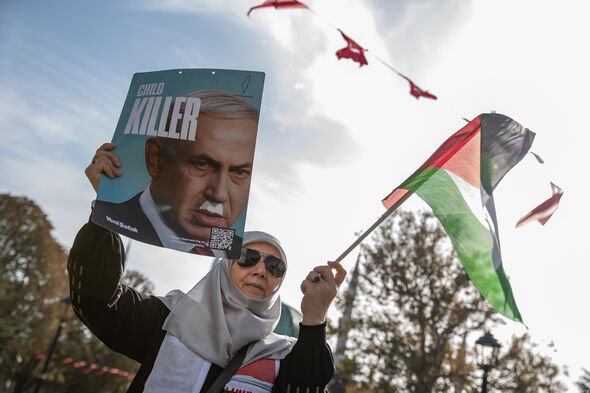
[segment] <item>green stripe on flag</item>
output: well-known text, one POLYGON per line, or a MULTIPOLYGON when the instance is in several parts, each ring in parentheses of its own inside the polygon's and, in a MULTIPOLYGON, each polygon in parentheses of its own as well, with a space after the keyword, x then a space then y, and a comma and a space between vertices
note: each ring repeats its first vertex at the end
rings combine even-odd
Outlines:
POLYGON ((416 173, 401 186, 415 192, 429 205, 447 233, 469 277, 484 297, 494 309, 511 319, 523 322, 514 300, 509 282, 501 266, 496 270, 493 263, 492 256, 493 241, 492 235, 487 227, 482 224, 470 209, 458 187, 446 171, 438 168, 427 168, 421 173, 416 173))

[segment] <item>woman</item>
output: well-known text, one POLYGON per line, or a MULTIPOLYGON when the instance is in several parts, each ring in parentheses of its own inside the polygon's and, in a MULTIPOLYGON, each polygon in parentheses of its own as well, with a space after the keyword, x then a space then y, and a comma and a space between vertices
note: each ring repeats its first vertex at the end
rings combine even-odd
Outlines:
MULTIPOLYGON (((278 240, 265 232, 245 232, 242 255, 238 260, 219 259, 210 272, 187 294, 175 290, 164 298, 145 296, 119 283, 125 262, 124 248, 117 234, 89 222, 79 232, 70 253, 68 268, 74 311, 96 336, 112 349, 139 361, 142 365, 127 392, 206 392, 237 352, 246 345, 247 351, 239 369, 224 386, 228 392, 322 392, 334 372, 331 352, 325 340, 325 324, 326 312, 346 274, 345 270, 336 262, 314 268, 300 285, 304 296, 301 305, 303 317, 298 340, 272 333, 280 315, 280 300, 278 293, 287 269, 287 258, 278 240)), ((116 177, 116 157, 112 152, 100 149, 85 173, 96 190, 101 173, 116 177)))

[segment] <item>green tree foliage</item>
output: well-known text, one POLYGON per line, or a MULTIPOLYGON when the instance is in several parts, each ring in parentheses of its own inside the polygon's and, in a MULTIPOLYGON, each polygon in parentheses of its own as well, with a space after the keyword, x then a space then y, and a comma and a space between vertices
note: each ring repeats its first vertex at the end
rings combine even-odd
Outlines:
MULTIPOLYGON (((349 390, 384 392, 454 392, 477 391, 481 383, 481 376, 474 359, 474 348, 467 346, 468 338, 480 334, 491 325, 502 323, 499 318, 483 299, 466 275, 438 221, 429 213, 415 213, 398 211, 377 229, 372 244, 362 249, 363 261, 359 271, 359 285, 350 326, 342 326, 337 329, 348 329, 349 337, 345 359, 338 366, 338 371, 349 390)), ((558 369, 549 359, 535 356, 526 337, 515 342, 502 361, 509 367, 502 375, 502 387, 525 386, 509 377, 515 372, 535 371, 534 366, 545 365, 536 370, 545 374, 528 377, 528 387, 539 386, 538 392, 562 392, 560 385, 554 390, 544 390, 546 381, 555 381, 558 369)), ((497 391, 518 391, 501 389, 497 391)), ((518 390, 524 392, 535 390, 518 390)))
POLYGON ((495 388, 497 392, 531 393, 536 393, 540 392, 551 393, 563 392, 567 389, 558 379, 560 369, 549 357, 538 354, 535 349, 537 345, 530 341, 530 336, 526 333, 519 337, 513 337, 509 347, 501 352, 499 359, 499 367, 492 372, 490 380, 490 390, 495 388))
POLYGON ((32 372, 39 362, 36 356, 37 352, 47 350, 52 338, 50 332, 56 330, 60 315, 59 300, 67 295, 67 280, 65 272, 66 253, 51 235, 52 226, 46 216, 36 204, 27 198, 0 195, 0 299, 0 378, 0 382, 13 387, 19 391, 31 383, 32 372))
POLYGON ((583 374, 580 378, 576 383, 576 385, 581 393, 590 393, 590 371, 585 369, 583 369, 583 374))
MULTIPOLYGON (((43 386, 57 391, 84 392, 125 392, 129 384, 129 379, 118 371, 136 373, 137 363, 110 350, 90 333, 73 314, 70 306, 62 301, 69 294, 66 268, 67 254, 51 235, 52 226, 43 211, 32 201, 26 198, 0 194, 0 381, 0 391, 10 393, 31 392, 37 382, 50 346, 63 319, 63 324, 48 368, 43 386)), ((127 271, 122 281, 147 294, 152 294, 155 285, 137 271, 127 271)))

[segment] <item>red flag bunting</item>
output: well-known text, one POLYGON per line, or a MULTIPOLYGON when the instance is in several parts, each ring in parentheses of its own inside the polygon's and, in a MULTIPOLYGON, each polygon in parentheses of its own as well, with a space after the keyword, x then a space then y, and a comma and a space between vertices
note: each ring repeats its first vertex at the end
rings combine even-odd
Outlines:
POLYGON ((537 220, 542 226, 548 221, 559 206, 560 200, 563 194, 563 190, 552 182, 550 182, 552 190, 552 196, 548 199, 543 202, 528 213, 517 221, 516 228, 517 228, 528 223, 537 220))
MULTIPOLYGON (((337 29, 341 34, 347 45, 346 47, 336 51, 336 55, 339 60, 343 58, 351 59, 355 62, 359 63, 359 67, 369 65, 364 52, 368 51, 368 49, 362 47, 356 42, 345 34, 339 29, 337 29)), ((285 8, 305 8, 315 14, 315 12, 305 4, 295 0, 269 0, 250 8, 247 14, 249 16, 252 11, 259 8, 272 7, 276 9, 285 8)), ((382 60, 375 56, 377 60, 381 62, 387 67, 400 76, 407 80, 410 84, 410 94, 417 99, 421 97, 437 100, 437 96, 432 94, 427 91, 420 88, 411 80, 402 74, 393 67, 382 60)))
MULTIPOLYGON (((76 361, 71 357, 67 357, 60 360, 61 365, 70 365, 75 368, 83 368, 82 373, 87 374, 93 373, 98 376, 107 374, 116 375, 132 380, 135 374, 115 368, 113 368, 106 366, 101 366, 93 363, 91 364, 85 361, 76 361)), ((38 359, 42 359, 46 357, 43 353, 38 353, 34 356, 38 359)), ((55 354, 53 354, 52 359, 58 359, 59 357, 55 354)))
POLYGON ((421 97, 429 98, 435 100, 437 99, 437 97, 427 91, 423 90, 417 86, 414 82, 405 76, 402 75, 403 78, 407 80, 410 84, 410 94, 416 98, 417 100, 421 97))
POLYGON ((290 8, 308 8, 307 5, 295 0, 270 0, 258 5, 250 8, 247 14, 248 17, 254 9, 270 7, 274 7, 275 9, 290 8))
POLYGON ((347 47, 341 49, 336 52, 336 55, 339 60, 343 58, 347 58, 359 63, 361 68, 364 65, 368 65, 368 62, 364 54, 366 50, 345 34, 339 29, 338 30, 344 39, 347 43, 347 47))

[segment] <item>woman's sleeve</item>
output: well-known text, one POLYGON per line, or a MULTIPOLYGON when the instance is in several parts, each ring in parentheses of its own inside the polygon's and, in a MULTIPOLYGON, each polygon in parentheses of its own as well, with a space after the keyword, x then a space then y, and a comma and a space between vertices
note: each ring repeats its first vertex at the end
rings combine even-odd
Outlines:
POLYGON ((120 283, 124 268, 125 255, 123 246, 119 235, 90 222, 82 227, 78 233, 70 252, 67 269, 69 274, 70 294, 73 310, 82 322, 102 341, 112 349, 141 362, 144 356, 148 340, 160 331, 163 322, 168 313, 165 305, 157 298, 144 295, 120 283))
POLYGON ((326 323, 315 326, 310 326, 300 325, 299 338, 291 351, 281 362, 279 372, 273 387, 273 393, 318 393, 323 392, 326 386, 334 374, 334 365, 332 353, 326 341, 326 323))

